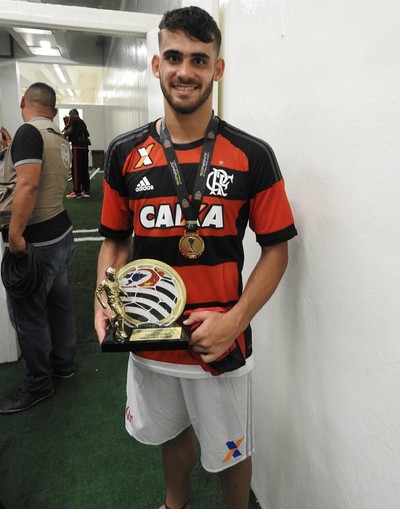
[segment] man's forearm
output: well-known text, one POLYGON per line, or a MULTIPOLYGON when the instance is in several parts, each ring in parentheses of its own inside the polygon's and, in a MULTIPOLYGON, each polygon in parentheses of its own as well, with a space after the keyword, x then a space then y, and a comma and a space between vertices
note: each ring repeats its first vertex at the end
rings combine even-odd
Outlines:
POLYGON ((37 197, 37 188, 27 185, 20 184, 20 186, 15 191, 13 199, 12 214, 9 229, 9 244, 11 252, 24 251, 26 246, 25 242, 23 238, 23 233, 28 223, 35 205, 37 197))
POLYGON ((132 246, 132 238, 131 237, 121 240, 105 239, 100 249, 98 260, 97 275, 97 285, 99 285, 105 276, 105 272, 108 267, 120 268, 128 262, 130 258, 132 246))
POLYGON ((229 349, 235 340, 247 327, 254 316, 264 305, 270 299, 278 285, 281 278, 285 271, 288 259, 287 244, 286 243, 275 246, 264 247, 258 263, 253 270, 238 302, 226 313, 220 313, 206 310, 194 311, 183 323, 190 327, 197 326, 190 338, 190 344, 194 351, 200 354, 205 362, 211 362, 217 359, 229 349))
POLYGON ((240 332, 244 330, 258 311, 267 303, 274 293, 286 269, 288 261, 288 247, 286 242, 274 246, 264 247, 261 255, 249 278, 242 294, 238 302, 230 311, 231 318, 237 322, 237 326, 240 332))
POLYGON ((22 236, 31 216, 36 203, 39 185, 41 168, 41 164, 37 163, 28 163, 17 166, 16 170, 17 180, 13 198, 11 219, 9 229, 9 244, 11 252, 15 252, 24 251, 26 246, 25 241, 22 236))

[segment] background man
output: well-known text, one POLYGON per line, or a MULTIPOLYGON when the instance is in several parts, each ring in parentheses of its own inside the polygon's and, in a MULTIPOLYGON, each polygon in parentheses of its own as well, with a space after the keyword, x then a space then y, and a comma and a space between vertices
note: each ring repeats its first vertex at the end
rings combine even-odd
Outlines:
POLYGON ((8 147, 11 142, 11 136, 5 127, 1 126, 0 129, 0 150, 3 150, 8 147))
POLYGON ((90 136, 85 123, 79 116, 77 109, 71 109, 69 112, 69 119, 68 123, 63 131, 65 137, 71 142, 73 155, 72 158, 72 171, 73 191, 67 195, 67 198, 86 198, 90 197, 90 181, 88 163, 88 156, 89 152, 88 147, 90 144, 89 136, 90 136))
MULTIPOLYGON (((24 410, 53 394, 53 376, 67 378, 74 374, 74 359, 76 348, 76 335, 74 318, 69 293, 67 273, 75 249, 71 221, 63 205, 63 198, 68 177, 71 158, 70 146, 52 120, 57 113, 55 91, 45 83, 35 83, 28 88, 21 101, 20 108, 25 122, 17 131, 10 145, 11 161, 16 170, 17 180, 13 198, 11 220, 8 228, 2 231, 8 259, 28 267, 37 260, 43 273, 39 289, 32 294, 22 297, 16 293, 15 285, 6 285, 8 309, 12 323, 17 333, 22 355, 25 361, 22 386, 15 396, 0 407, 0 414, 8 414, 24 410)), ((28 271, 26 284, 29 288, 29 277, 37 277, 36 270, 28 271)))
MULTIPOLYGON (((286 268, 288 258, 287 241, 296 235, 292 214, 285 194, 283 180, 273 152, 267 144, 213 116, 212 105, 213 82, 222 80, 225 62, 219 57, 221 35, 218 27, 208 13, 195 6, 166 12, 159 26, 159 54, 152 59, 153 74, 159 79, 164 98, 165 118, 114 139, 107 153, 103 207, 100 230, 105 239, 99 254, 98 267, 98 284, 102 279, 108 266, 119 268, 131 259, 156 258, 170 265, 181 275, 187 290, 186 319, 184 323, 193 329, 188 350, 142 352, 130 355, 128 368, 126 426, 129 433, 143 443, 161 445, 166 484, 165 509, 189 508, 189 482, 196 455, 196 438, 200 444, 202 465, 209 471, 218 473, 226 505, 229 509, 244 509, 248 507, 251 476, 251 456, 253 449, 251 395, 251 371, 253 364, 250 324, 251 319, 273 294, 286 268), (260 258, 244 289, 242 284, 243 250, 242 241, 247 223, 253 229, 261 249, 260 258)), ((109 325, 109 318, 96 302, 95 326, 101 342, 109 325)))

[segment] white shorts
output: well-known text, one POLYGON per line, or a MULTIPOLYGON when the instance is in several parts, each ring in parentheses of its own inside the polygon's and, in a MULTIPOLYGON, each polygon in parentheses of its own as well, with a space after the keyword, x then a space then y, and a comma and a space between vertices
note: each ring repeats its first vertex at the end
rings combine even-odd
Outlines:
POLYGON ((238 377, 223 378, 217 377, 202 379, 180 378, 156 373, 135 365, 130 358, 128 365, 127 384, 127 403, 125 417, 125 422, 128 433, 141 443, 156 445, 162 444, 178 436, 183 430, 192 425, 200 445, 202 466, 209 472, 218 472, 230 467, 250 456, 254 451, 254 444, 251 379, 251 372, 238 377))

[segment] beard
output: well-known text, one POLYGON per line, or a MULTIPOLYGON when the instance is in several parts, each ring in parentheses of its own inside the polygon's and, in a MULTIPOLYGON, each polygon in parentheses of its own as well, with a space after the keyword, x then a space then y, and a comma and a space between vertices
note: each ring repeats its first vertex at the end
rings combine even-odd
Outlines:
POLYGON ((167 90, 164 84, 162 79, 160 77, 160 85, 163 95, 170 106, 175 112, 182 114, 190 114, 194 112, 202 106, 206 101, 209 97, 213 89, 213 81, 212 79, 201 95, 194 100, 185 102, 186 101, 175 100, 172 96, 167 90))

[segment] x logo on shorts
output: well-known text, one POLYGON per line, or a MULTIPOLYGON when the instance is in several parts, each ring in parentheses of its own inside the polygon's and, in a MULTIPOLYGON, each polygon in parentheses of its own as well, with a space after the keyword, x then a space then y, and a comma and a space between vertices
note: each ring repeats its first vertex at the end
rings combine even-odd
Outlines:
POLYGON ((244 437, 242 437, 235 442, 235 441, 230 441, 226 442, 227 448, 228 446, 229 451, 225 458, 222 462, 226 462, 233 458, 237 458, 237 457, 241 456, 241 454, 239 450, 239 448, 244 439, 244 437))

